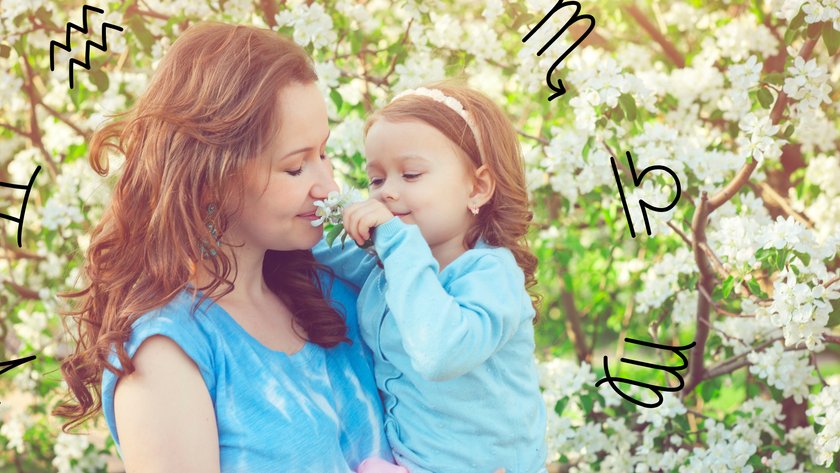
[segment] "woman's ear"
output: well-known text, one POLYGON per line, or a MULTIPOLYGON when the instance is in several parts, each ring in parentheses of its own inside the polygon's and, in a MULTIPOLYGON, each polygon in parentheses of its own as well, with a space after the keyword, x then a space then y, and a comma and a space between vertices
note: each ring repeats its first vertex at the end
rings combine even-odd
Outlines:
POLYGON ((471 192, 469 196, 470 201, 479 207, 489 201, 492 196, 495 189, 495 181, 491 175, 486 165, 482 165, 474 172, 473 179, 473 184, 471 192))

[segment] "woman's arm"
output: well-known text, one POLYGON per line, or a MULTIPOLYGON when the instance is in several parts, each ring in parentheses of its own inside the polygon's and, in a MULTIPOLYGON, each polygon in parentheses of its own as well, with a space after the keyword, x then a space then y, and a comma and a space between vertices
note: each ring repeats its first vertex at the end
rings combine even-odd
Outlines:
POLYGON ((198 368, 174 341, 164 336, 151 336, 141 344, 133 358, 135 371, 119 380, 116 386, 114 406, 118 435, 124 463, 127 473, 159 473, 176 471, 187 473, 220 472, 219 443, 215 415, 211 399, 198 368))

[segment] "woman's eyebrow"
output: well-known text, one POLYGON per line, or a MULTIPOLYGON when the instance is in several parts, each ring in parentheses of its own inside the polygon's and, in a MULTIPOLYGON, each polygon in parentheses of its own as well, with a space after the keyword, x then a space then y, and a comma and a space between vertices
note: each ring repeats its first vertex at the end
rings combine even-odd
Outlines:
MULTIPOLYGON (((312 146, 308 146, 290 152, 282 157, 281 160, 284 160, 297 154, 310 151, 316 148, 312 146)), ((331 134, 331 130, 329 130, 326 137, 320 145, 324 145, 328 140, 331 134)))

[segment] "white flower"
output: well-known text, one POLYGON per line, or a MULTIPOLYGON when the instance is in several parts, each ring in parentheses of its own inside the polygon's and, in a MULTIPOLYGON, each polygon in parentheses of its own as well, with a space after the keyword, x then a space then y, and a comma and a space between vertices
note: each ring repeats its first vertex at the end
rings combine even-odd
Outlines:
POLYGON ((737 140, 742 154, 752 157, 761 164, 765 158, 774 159, 778 159, 781 155, 781 141, 774 138, 774 136, 779 130, 779 126, 771 123, 769 116, 758 117, 753 113, 748 113, 743 117, 739 123, 739 127, 744 133, 744 135, 740 135, 737 140))
POLYGON ((319 219, 312 221, 311 226, 316 227, 322 225, 325 221, 335 225, 342 223, 342 214, 344 209, 352 203, 361 201, 362 198, 358 190, 347 187, 345 187, 341 193, 334 191, 328 193, 327 199, 316 201, 313 203, 317 207, 315 212, 319 219))
POLYGON ((747 355, 747 359, 753 364, 750 368, 750 372, 761 378, 765 379, 771 385, 783 391, 785 397, 793 397, 797 402, 801 402, 804 397, 808 396, 809 390, 809 385, 815 384, 818 380, 809 364, 809 355, 807 351, 785 351, 781 343, 777 343, 760 352, 753 352, 747 355))
POLYGON ((818 394, 809 396, 811 407, 806 411, 809 416, 813 416, 815 423, 823 427, 814 440, 813 445, 816 455, 816 463, 827 467, 831 465, 834 454, 840 450, 840 412, 837 408, 840 404, 840 385, 837 381, 837 376, 833 376, 829 380, 829 386, 824 387, 818 394))
POLYGON ((290 26, 294 28, 293 37, 294 41, 304 47, 311 44, 317 49, 333 45, 337 39, 337 35, 333 27, 333 22, 331 16, 325 12, 324 7, 319 3, 314 2, 310 5, 302 5, 279 12, 275 17, 278 27, 290 26))

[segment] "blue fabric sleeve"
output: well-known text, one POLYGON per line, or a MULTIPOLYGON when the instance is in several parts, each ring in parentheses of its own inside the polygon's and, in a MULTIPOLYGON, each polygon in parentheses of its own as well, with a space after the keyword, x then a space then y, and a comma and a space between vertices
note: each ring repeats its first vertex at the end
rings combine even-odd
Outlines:
POLYGON ((349 236, 342 250, 340 241, 336 240, 331 248, 323 237, 312 249, 313 255, 319 263, 329 266, 337 276, 351 283, 360 289, 376 265, 377 259, 359 247, 349 236))
POLYGON ((405 349, 415 370, 425 378, 432 381, 444 381, 463 375, 483 363, 513 336, 522 322, 522 295, 524 284, 524 276, 513 259, 513 267, 503 256, 491 251, 474 252, 479 256, 464 255, 473 259, 459 264, 465 264, 462 275, 448 284, 448 292, 439 279, 439 265, 417 226, 406 224, 396 217, 377 227, 375 238, 375 247, 383 263, 388 284, 385 298, 395 320, 405 349))
MULTIPOLYGON (((126 351, 131 359, 145 340, 154 335, 163 335, 175 342, 197 366, 214 403, 215 403, 215 380, 212 350, 207 338, 210 334, 203 333, 202 328, 193 317, 207 317, 200 309, 192 317, 189 313, 190 307, 179 307, 175 310, 166 308, 157 310, 144 314, 133 323, 131 335, 125 344, 126 351)), ((105 369, 102 382, 103 398, 103 411, 110 430, 119 449, 119 439, 117 433, 114 410, 114 395, 118 378, 109 371, 105 369)), ((115 367, 122 369, 113 345, 109 360, 115 367)))

